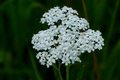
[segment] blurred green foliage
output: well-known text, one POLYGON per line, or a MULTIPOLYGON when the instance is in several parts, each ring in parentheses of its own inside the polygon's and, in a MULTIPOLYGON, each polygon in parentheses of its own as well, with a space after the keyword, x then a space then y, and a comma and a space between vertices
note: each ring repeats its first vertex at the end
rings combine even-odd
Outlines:
MULTIPOLYGON (((40 30, 47 29, 48 27, 39 23, 40 19, 40 18, 44 12, 51 8, 55 6, 65 6, 63 5, 69 6, 78 11, 80 15, 80 17, 86 17, 90 23, 91 28, 96 30, 98 29, 103 33, 102 36, 104 37, 105 41, 105 45, 103 49, 104 50, 93 52, 95 53, 90 54, 86 54, 86 53, 81 55, 82 63, 76 63, 70 67, 70 80, 120 80, 120 1, 118 0, 0 0, 0 80, 53 80, 55 79, 52 68, 47 69, 46 66, 41 66, 36 59, 35 56, 37 52, 32 49, 31 40, 32 36, 40 30)), ((64 78, 65 70, 64 72, 65 67, 63 65, 61 71, 64 78)))

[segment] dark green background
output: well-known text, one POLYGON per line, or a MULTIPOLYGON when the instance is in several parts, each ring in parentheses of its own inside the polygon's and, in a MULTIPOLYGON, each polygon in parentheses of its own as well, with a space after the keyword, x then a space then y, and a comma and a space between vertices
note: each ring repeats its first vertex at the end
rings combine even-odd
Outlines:
MULTIPOLYGON (((96 51, 90 54, 85 53, 80 56, 82 63, 77 63, 77 62, 70 67, 70 80, 120 80, 120 27, 120 0, 68 0, 0 0, 0 80, 55 80, 54 74, 52 68, 47 69, 46 66, 42 66, 39 64, 37 59, 35 58, 37 51, 36 51, 32 49, 31 40, 32 36, 40 30, 46 29, 49 27, 40 23, 39 22, 41 17, 44 12, 53 7, 58 6, 63 7, 64 5, 69 6, 78 11, 80 15, 78 16, 83 17, 85 17, 89 21, 91 28, 92 29, 96 30, 100 30, 103 34, 102 35, 105 40, 105 45, 101 51, 96 50, 96 51)), ((64 64, 61 69, 63 77, 65 78, 65 69, 64 64)))

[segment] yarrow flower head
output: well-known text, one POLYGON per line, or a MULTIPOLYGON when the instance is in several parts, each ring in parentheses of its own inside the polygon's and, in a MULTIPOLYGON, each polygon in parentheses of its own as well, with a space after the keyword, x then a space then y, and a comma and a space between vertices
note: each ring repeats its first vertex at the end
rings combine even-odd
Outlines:
POLYGON ((33 48, 37 50, 38 52, 38 54, 36 56, 39 61, 41 64, 41 65, 45 65, 48 67, 55 63, 56 63, 57 60, 60 60, 62 63, 63 64, 67 65, 72 63, 72 64, 76 62, 76 61, 81 62, 80 58, 78 57, 82 54, 81 53, 87 52, 90 53, 90 52, 95 50, 96 49, 102 49, 102 46, 104 46, 104 40, 101 35, 101 32, 97 30, 98 31, 95 31, 89 28, 89 24, 86 19, 78 17, 78 12, 75 10, 74 10, 71 8, 64 6, 63 8, 57 7, 52 8, 47 12, 43 14, 43 17, 42 17, 40 22, 44 24, 45 23, 47 23, 49 27, 49 29, 41 31, 40 31, 36 34, 33 35, 31 43, 33 44, 33 48))

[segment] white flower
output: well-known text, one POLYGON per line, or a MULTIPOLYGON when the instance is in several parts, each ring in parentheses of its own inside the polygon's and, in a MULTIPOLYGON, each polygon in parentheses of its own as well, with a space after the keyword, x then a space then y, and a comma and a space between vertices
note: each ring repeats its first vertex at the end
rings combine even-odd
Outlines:
POLYGON ((102 46, 104 46, 104 40, 101 35, 101 32, 99 31, 95 31, 91 29, 89 29, 89 24, 86 19, 82 18, 79 18, 78 15, 77 11, 72 9, 73 8, 69 8, 65 6, 62 8, 56 7, 52 8, 47 12, 43 14, 43 17, 42 17, 40 22, 43 23, 47 23, 49 27, 49 29, 43 31, 39 31, 38 33, 33 35, 31 43, 33 44, 33 48, 40 52, 36 55, 37 60, 38 59, 40 60, 38 61, 42 64, 40 65, 45 65, 48 67, 55 63, 56 63, 57 60, 61 60, 62 64, 68 65, 69 64, 74 64, 76 61, 81 62, 80 58, 78 57, 82 54, 81 53, 87 52, 90 53, 90 52, 95 50, 96 49, 102 49, 102 46))

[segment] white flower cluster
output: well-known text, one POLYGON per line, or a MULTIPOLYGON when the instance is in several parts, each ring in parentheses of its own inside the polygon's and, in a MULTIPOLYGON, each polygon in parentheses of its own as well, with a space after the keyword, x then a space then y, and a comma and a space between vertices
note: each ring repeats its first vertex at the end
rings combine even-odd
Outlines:
POLYGON ((72 64, 76 61, 81 62, 80 58, 79 57, 81 54, 82 53, 86 52, 91 53, 89 52, 96 50, 94 49, 98 49, 100 50, 104 44, 103 42, 104 40, 101 35, 101 33, 100 31, 96 31, 89 29, 89 23, 83 18, 79 18, 78 15, 77 11, 72 9, 73 8, 69 8, 65 6, 64 7, 60 9, 59 7, 55 7, 49 10, 48 12, 44 13, 42 19, 41 17, 41 22, 43 23, 47 23, 49 27, 49 29, 42 31, 40 31, 32 37, 32 40, 33 48, 40 52, 35 56, 40 60, 38 61, 42 64, 40 65, 45 65, 48 67, 55 63, 56 63, 57 60, 61 60, 62 64, 63 64, 67 65, 72 63, 72 64))

